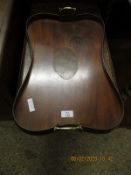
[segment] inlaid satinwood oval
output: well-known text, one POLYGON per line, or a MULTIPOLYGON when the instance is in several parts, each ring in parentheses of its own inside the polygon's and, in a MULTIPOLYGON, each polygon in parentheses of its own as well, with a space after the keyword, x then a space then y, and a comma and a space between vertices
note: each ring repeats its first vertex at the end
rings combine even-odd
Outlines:
POLYGON ((69 48, 62 48, 60 49, 55 53, 53 63, 54 70, 58 73, 59 76, 66 80, 70 79, 74 76, 77 71, 78 67, 78 60, 76 54, 69 48))

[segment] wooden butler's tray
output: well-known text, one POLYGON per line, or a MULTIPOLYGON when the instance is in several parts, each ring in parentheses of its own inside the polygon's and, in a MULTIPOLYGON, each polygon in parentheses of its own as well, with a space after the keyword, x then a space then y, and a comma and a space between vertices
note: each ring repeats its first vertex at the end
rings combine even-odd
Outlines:
MULTIPOLYGON (((47 14, 37 14, 30 18, 27 23, 27 36, 30 54, 27 56, 31 58, 31 63, 29 64, 29 69, 25 69, 27 73, 22 74, 24 80, 19 89, 14 104, 14 119, 19 126, 27 130, 34 131, 40 131, 55 128, 73 128, 69 126, 75 126, 76 128, 80 128, 84 127, 93 129, 106 130, 112 129, 118 125, 122 119, 123 115, 123 106, 115 80, 112 67, 107 43, 105 37, 104 24, 100 17, 91 14, 77 15, 71 16, 71 17, 47 14)), ((23 62, 22 67, 23 70, 29 59, 23 62)))

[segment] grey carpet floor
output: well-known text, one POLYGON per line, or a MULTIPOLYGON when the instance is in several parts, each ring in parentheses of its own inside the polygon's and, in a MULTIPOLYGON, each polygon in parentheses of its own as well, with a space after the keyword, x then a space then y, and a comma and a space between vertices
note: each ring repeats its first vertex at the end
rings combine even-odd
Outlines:
POLYGON ((0 124, 0 175, 131 175, 131 130, 123 128, 117 128, 110 132, 105 134, 98 134, 92 133, 85 131, 58 131, 54 133, 38 135, 31 135, 24 132, 19 128, 15 124, 13 121, 1 121, 0 124))

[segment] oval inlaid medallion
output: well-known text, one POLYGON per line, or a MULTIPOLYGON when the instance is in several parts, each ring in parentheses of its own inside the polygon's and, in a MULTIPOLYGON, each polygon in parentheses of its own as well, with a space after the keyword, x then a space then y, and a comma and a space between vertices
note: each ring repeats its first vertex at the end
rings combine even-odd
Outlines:
POLYGON ((66 80, 70 79, 74 76, 77 71, 78 67, 78 60, 75 54, 71 49, 67 48, 62 48, 60 49, 55 53, 53 62, 53 66, 55 70, 58 74, 61 77, 66 80))

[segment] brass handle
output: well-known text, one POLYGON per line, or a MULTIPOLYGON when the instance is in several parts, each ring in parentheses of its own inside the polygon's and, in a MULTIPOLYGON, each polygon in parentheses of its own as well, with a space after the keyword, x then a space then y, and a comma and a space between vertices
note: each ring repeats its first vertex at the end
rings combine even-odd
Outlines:
POLYGON ((54 131, 59 130, 78 130, 76 129, 81 130, 83 129, 82 126, 78 125, 79 126, 56 126, 54 127, 54 131))
POLYGON ((62 7, 64 8, 59 8, 59 11, 60 15, 65 16, 74 16, 76 13, 76 8, 70 7, 62 7))

